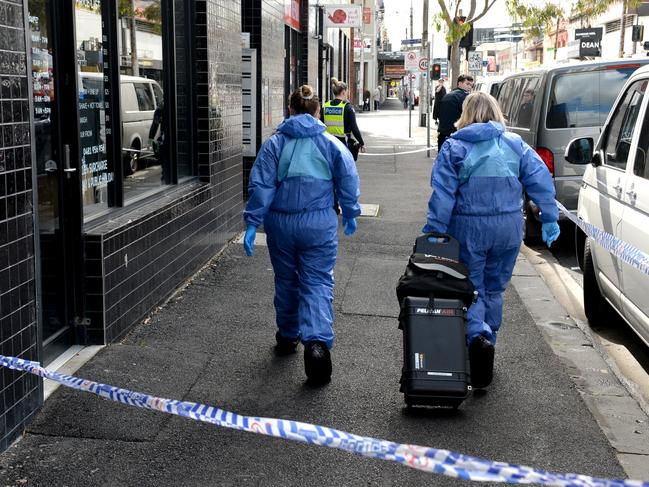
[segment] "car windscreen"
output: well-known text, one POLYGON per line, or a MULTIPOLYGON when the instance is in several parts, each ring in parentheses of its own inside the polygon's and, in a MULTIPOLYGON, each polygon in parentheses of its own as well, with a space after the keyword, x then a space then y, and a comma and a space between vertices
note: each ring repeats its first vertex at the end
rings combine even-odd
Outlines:
POLYGON ((552 83, 546 119, 546 128, 551 129, 589 127, 598 127, 603 125, 614 102, 625 82, 640 65, 625 64, 617 66, 607 66, 597 70, 562 74, 555 76, 552 83))

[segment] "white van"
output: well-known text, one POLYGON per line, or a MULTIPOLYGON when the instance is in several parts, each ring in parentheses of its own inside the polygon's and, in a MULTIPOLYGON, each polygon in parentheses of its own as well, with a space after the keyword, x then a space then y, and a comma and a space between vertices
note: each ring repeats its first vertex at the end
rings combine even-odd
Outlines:
MULTIPOLYGON (((163 104, 163 92, 156 80, 140 77, 120 75, 120 94, 122 129, 122 148, 125 174, 130 175, 139 169, 142 157, 153 156, 153 149, 149 143, 149 134, 153 121, 155 110, 163 104)), ((103 73, 88 73, 82 72, 80 76, 81 80, 80 86, 85 92, 92 88, 101 88, 103 81, 103 73)), ((151 138, 155 140, 155 135, 151 138)))
POLYGON ((500 86, 505 76, 490 76, 481 78, 475 83, 474 90, 475 91, 483 92, 491 95, 497 97, 500 86))
MULTIPOLYGON (((630 76, 616 100, 595 145, 592 137, 584 137, 573 140, 566 147, 565 158, 572 164, 587 164, 578 198, 578 217, 649 255, 649 121, 647 89, 649 85, 649 67, 642 67, 630 76)), ((649 300, 646 295, 649 288, 649 276, 612 254, 577 228, 577 242, 583 242, 583 255, 577 250, 578 256, 583 264, 584 276, 583 292, 585 313, 590 323, 596 325, 610 320, 612 310, 617 311, 638 335, 649 345, 649 300)))

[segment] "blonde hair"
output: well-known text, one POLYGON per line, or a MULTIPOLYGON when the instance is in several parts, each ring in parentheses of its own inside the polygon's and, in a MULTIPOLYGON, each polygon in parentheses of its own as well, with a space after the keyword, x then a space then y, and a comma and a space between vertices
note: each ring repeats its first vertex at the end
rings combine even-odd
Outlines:
POLYGON ((340 95, 344 90, 347 90, 347 84, 338 80, 337 78, 333 77, 331 79, 331 86, 333 94, 336 96, 340 95))
POLYGON ((467 96, 463 103, 461 117, 455 123, 456 128, 460 129, 474 123, 482 123, 492 121, 505 125, 504 117, 496 99, 492 96, 486 93, 480 92, 474 92, 467 96))

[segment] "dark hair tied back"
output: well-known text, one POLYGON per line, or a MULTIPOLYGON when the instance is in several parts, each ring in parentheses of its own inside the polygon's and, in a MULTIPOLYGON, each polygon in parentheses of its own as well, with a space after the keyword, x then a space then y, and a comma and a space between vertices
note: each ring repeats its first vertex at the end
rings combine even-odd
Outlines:
POLYGON ((292 93, 289 99, 289 107, 292 114, 303 114, 307 113, 315 117, 320 104, 318 97, 315 95, 312 87, 308 85, 302 85, 292 93))

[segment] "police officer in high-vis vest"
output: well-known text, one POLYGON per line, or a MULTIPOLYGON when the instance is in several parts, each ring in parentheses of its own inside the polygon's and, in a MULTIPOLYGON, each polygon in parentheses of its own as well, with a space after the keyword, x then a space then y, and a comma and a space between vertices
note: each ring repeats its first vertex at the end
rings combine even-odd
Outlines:
POLYGON ((355 161, 357 159, 358 151, 365 152, 364 142, 357 124, 354 110, 351 103, 347 102, 347 85, 343 82, 338 81, 335 77, 331 79, 332 89, 335 98, 324 103, 322 113, 322 120, 327 127, 327 131, 339 139, 344 145, 348 147, 354 156, 355 161), (357 146, 355 151, 353 146, 357 146))

